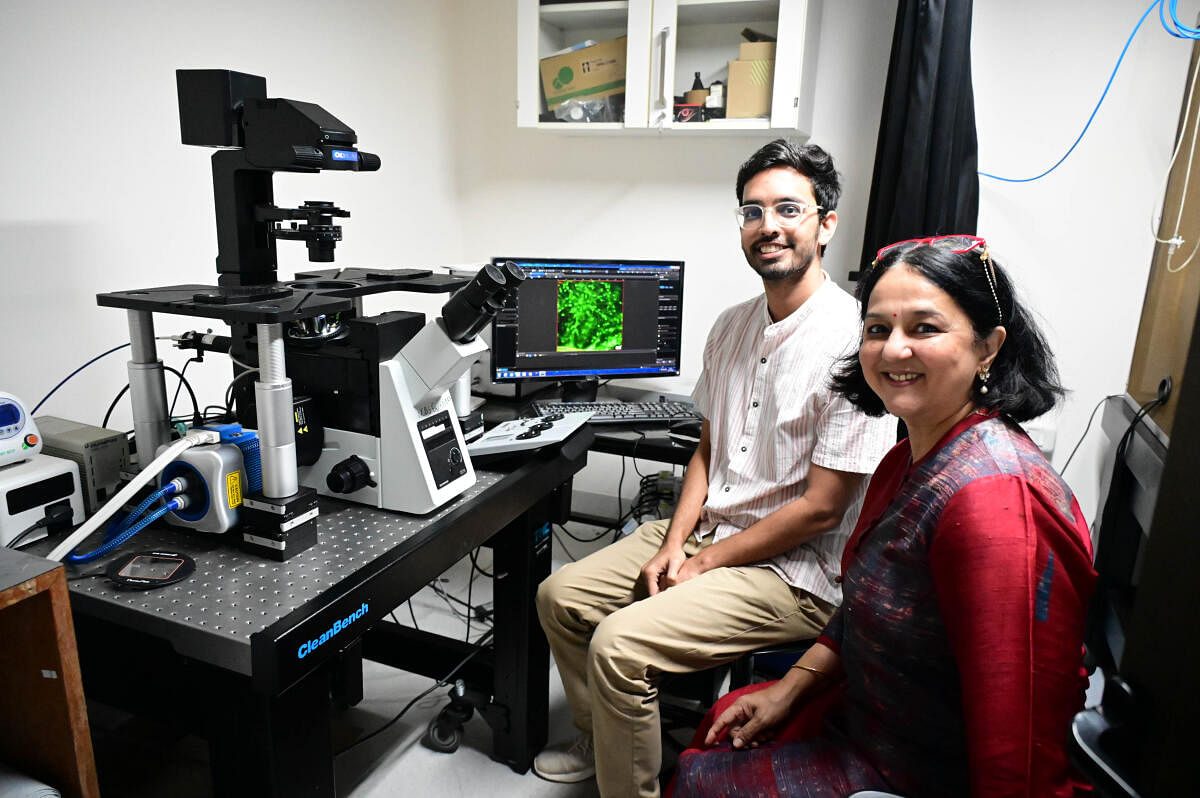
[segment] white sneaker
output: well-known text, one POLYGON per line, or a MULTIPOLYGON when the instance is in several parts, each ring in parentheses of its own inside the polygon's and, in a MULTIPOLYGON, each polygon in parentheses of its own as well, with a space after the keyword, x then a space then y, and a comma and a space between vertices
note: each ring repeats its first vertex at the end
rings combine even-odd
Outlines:
POLYGON ((592 735, 581 734, 571 743, 560 743, 546 748, 537 755, 533 764, 533 769, 537 776, 549 781, 567 783, 581 782, 595 775, 595 759, 592 735))

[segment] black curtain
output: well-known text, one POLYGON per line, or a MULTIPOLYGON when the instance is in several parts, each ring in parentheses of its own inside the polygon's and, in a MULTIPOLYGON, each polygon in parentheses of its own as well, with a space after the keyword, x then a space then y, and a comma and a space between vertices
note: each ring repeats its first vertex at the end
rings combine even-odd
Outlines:
POLYGON ((899 0, 866 222, 861 267, 868 267, 878 249, 899 240, 951 233, 976 234, 978 207, 977 146, 970 55, 972 0, 899 0))

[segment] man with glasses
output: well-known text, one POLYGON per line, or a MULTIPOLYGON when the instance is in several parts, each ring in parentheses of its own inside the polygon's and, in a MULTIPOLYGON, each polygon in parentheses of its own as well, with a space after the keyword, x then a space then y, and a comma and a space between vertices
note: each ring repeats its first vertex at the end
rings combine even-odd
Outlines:
POLYGON ((840 183, 830 155, 815 145, 798 145, 779 139, 764 146, 741 167, 737 180, 737 216, 745 259, 762 279, 765 293, 722 312, 709 335, 693 400, 704 417, 700 442, 690 462, 673 519, 644 524, 626 538, 552 574, 539 588, 537 606, 580 736, 572 742, 544 750, 534 762, 535 773, 552 781, 581 781, 594 773, 602 796, 657 796, 661 749, 656 686, 660 674, 692 672, 727 662, 759 648, 817 637, 841 599, 839 558, 857 518, 868 475, 895 441, 895 419, 871 419, 830 391, 829 376, 838 358, 855 351, 861 331, 857 303, 821 270, 821 255, 835 233, 840 183))

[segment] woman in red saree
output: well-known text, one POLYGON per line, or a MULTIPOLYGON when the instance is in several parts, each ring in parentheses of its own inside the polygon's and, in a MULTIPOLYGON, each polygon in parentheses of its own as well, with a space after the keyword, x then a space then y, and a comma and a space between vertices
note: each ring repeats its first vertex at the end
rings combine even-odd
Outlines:
POLYGON ((910 435, 890 452, 872 478, 857 528, 842 557, 844 603, 817 642, 780 681, 731 694, 718 704, 677 767, 675 796, 844 796, 870 788, 913 796, 1072 796, 1076 792, 1065 750, 1070 717, 1083 705, 1081 653, 1086 609, 1095 583, 1088 527, 1070 490, 1017 423, 1049 411, 1062 394, 1052 357, 1040 331, 981 238, 955 236, 904 242, 882 249, 858 287, 865 323, 860 350, 835 377, 835 388, 868 413, 890 412, 904 420, 910 435))

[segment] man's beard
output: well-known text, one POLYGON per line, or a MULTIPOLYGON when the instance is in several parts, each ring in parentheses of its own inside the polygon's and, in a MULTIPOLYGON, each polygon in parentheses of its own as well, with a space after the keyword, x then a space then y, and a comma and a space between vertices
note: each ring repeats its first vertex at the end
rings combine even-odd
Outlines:
MULTIPOLYGON (((792 255, 786 264, 777 262, 761 263, 756 250, 757 246, 765 242, 759 241, 754 243, 750 253, 744 253, 749 264, 762 279, 768 281, 799 280, 803 279, 815 258, 817 247, 816 240, 808 242, 798 242, 790 247, 792 255)), ((786 242, 775 239, 779 243, 786 245, 786 242)))

